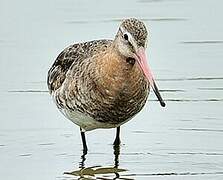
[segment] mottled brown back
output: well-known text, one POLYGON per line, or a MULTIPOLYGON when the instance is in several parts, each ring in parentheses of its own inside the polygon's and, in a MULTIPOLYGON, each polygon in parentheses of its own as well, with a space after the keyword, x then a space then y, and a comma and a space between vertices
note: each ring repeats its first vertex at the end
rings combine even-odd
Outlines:
POLYGON ((93 57, 96 54, 101 51, 103 51, 109 47, 107 46, 110 46, 112 42, 111 40, 98 40, 96 41, 91 41, 72 45, 63 50, 56 59, 54 63, 48 72, 47 82, 48 88, 50 92, 51 93, 61 87, 66 77, 66 74, 72 65, 73 63, 77 63, 89 57, 93 57))

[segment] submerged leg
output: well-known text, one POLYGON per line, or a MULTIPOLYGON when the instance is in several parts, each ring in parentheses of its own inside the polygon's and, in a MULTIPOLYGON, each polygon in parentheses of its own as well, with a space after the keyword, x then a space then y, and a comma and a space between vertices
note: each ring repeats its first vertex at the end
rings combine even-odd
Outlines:
POLYGON ((79 168, 83 169, 84 167, 85 169, 85 163, 87 152, 88 151, 83 149, 83 154, 81 156, 81 162, 79 162, 79 168))
POLYGON ((87 147, 85 135, 85 131, 84 133, 80 127, 80 129, 81 135, 83 147, 83 152, 86 153, 87 153, 87 149, 88 151, 87 147))
POLYGON ((116 137, 114 142, 113 145, 115 146, 119 146, 121 142, 120 139, 120 127, 117 127, 116 133, 116 137))
POLYGON ((118 168, 119 164, 119 160, 120 150, 120 145, 115 145, 113 146, 115 158, 114 159, 114 168, 118 168))

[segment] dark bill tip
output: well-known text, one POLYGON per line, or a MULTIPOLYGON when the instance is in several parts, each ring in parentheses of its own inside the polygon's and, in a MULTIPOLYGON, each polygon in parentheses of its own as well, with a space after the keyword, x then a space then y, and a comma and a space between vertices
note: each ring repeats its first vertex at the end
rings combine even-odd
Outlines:
POLYGON ((158 88, 155 83, 156 82, 153 82, 153 86, 152 86, 155 94, 157 97, 159 101, 161 106, 163 107, 167 106, 166 105, 162 98, 160 93, 159 92, 158 88))
POLYGON ((164 101, 161 101, 160 104, 162 107, 165 107, 166 105, 164 101))

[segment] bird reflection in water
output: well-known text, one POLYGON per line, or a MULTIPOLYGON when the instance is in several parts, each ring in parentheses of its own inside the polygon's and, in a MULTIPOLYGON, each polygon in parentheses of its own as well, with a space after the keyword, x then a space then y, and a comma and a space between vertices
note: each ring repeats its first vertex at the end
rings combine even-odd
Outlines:
POLYGON ((79 163, 79 168, 84 169, 85 167, 85 162, 87 153, 87 149, 83 149, 83 154, 81 156, 81 161, 79 163))
MULTIPOLYGON (((111 180, 119 179, 120 177, 120 172, 124 172, 128 170, 119 168, 119 161, 120 149, 120 145, 117 144, 113 146, 114 152, 114 166, 112 167, 103 167, 99 166, 85 167, 85 163, 86 159, 87 151, 86 149, 83 150, 83 154, 81 156, 81 160, 79 163, 79 170, 77 170, 70 172, 65 172, 64 174, 76 176, 79 176, 78 179, 79 180, 87 179, 88 180, 96 179, 109 180, 113 179, 111 180), (113 174, 116 176, 108 176, 108 173, 109 174, 113 174), (107 176, 105 176, 106 174, 107 176)), ((127 180, 131 180, 133 179, 127 178, 123 178, 123 176, 121 179, 127 180)))

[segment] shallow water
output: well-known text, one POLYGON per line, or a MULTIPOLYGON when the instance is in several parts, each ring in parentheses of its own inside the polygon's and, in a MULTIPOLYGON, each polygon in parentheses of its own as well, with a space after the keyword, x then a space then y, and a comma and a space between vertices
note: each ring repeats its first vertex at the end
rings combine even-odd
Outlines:
POLYGON ((68 174, 77 170, 79 174, 93 174, 99 179, 172 179, 214 179, 219 180, 223 178, 223 114, 222 110, 223 102, 223 60, 223 43, 222 1, 163 0, 111 1, 60 1, 34 1, 22 0, 20 1, 2 1, 0 7, 0 19, 1 23, 0 34, 0 111, 1 115, 0 138, 0 177, 5 180, 18 179, 56 179, 65 180, 83 178, 68 174), (82 147, 78 128, 60 114, 53 103, 47 91, 45 80, 47 71, 55 58, 63 48, 75 42, 104 38, 113 38, 121 20, 126 17, 137 17, 143 20, 148 27, 150 34, 149 47, 147 52, 149 60, 164 98, 167 104, 166 108, 161 108, 152 92, 144 109, 131 121, 121 128, 122 146, 114 150, 112 144, 115 134, 115 130, 97 130, 87 133, 87 138, 89 149, 88 153, 83 156, 82 147), (89 169, 79 172, 81 166, 89 169), (108 168, 97 174, 99 168, 108 168), (127 170, 121 172, 112 167, 127 170))

